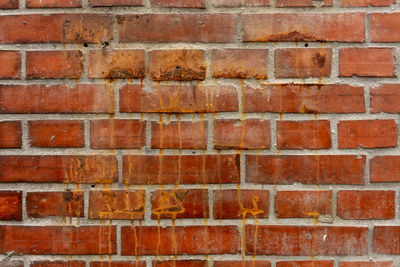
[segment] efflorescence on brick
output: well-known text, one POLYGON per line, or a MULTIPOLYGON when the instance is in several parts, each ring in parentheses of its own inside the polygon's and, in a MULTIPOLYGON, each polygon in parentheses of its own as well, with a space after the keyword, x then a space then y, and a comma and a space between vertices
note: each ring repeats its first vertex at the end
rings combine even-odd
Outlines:
POLYGON ((400 158, 398 124, 400 93, 399 71, 400 9, 396 0, 70 0, 0 0, 0 255, 0 267, 282 267, 390 267, 399 265, 400 245, 400 213, 399 208, 400 158))

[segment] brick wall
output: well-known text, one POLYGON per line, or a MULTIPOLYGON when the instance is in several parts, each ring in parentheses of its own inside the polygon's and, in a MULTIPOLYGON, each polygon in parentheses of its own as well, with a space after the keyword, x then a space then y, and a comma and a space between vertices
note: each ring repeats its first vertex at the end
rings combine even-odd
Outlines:
POLYGON ((400 4, 392 0, 0 0, 0 241, 0 267, 385 267, 400 266, 400 158, 398 130, 400 107, 399 57, 400 53, 400 4))

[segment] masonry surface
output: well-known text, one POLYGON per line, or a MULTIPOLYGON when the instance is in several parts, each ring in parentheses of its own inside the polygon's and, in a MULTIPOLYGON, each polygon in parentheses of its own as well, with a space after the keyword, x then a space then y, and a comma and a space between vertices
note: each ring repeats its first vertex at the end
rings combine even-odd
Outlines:
POLYGON ((400 267, 400 154, 398 129, 400 108, 400 4, 393 0, 0 0, 0 255, 0 267, 400 267))

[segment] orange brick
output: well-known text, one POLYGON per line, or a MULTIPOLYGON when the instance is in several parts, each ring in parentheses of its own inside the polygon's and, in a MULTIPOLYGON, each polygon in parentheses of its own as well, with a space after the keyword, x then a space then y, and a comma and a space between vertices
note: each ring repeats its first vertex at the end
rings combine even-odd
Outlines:
POLYGON ((371 88, 371 113, 377 113, 381 112, 390 113, 400 113, 400 107, 398 104, 400 100, 400 84, 384 84, 376 88, 371 88))
POLYGON ((18 78, 20 77, 21 65, 21 56, 20 52, 16 51, 9 51, 3 50, 1 51, 0 52, 0 60, 1 64, 0 73, 0 77, 1 79, 6 78, 18 78))
POLYGON ((383 254, 400 255, 400 247, 396 244, 399 244, 400 240, 400 226, 374 226, 373 235, 373 252, 377 254, 383 254))
POLYGON ((400 157, 396 156, 388 156, 377 156, 373 157, 370 161, 370 178, 371 182, 400 182, 400 157))
POLYGON ((371 7, 380 6, 389 6, 396 3, 396 0, 340 0, 340 6, 343 7, 364 7, 373 6, 371 7))
POLYGON ((213 0, 213 5, 217 7, 231 7, 248 6, 252 6, 256 7, 263 6, 269 6, 270 4, 270 0, 213 0))
POLYGON ((276 266, 279 267, 333 267, 333 261, 311 260, 313 261, 280 261, 276 263, 276 266))
POLYGON ((20 191, 0 191, 0 220, 9 220, 22 221, 22 192, 20 191))
POLYGON ((67 0, 69 1, 61 0, 26 0, 26 6, 29 8, 67 8, 78 7, 82 7, 81 0, 67 0))
POLYGON ((103 7, 122 6, 143 6, 144 4, 144 0, 89 0, 90 5, 95 7, 99 7, 103 6, 103 7))
POLYGON ((21 148, 22 142, 22 133, 21 122, 17 121, 2 121, 4 122, 0 122, 0 148, 21 148))
POLYGON ((154 7, 167 7, 186 8, 205 8, 206 6, 205 0, 195 0, 197 1, 189 0, 151 0, 151 5, 154 7))
POLYGON ((35 262, 31 262, 30 267, 85 267, 86 265, 84 261, 33 261, 35 262))
POLYGON ((17 0, 0 0, 0 9, 17 9, 19 6, 19 1, 17 0))
POLYGON ((370 13, 370 37, 372 42, 400 42, 400 12, 395 12, 391 13, 370 13))
POLYGON ((207 261, 195 260, 178 260, 176 261, 153 261, 152 267, 206 267, 208 266, 207 261))

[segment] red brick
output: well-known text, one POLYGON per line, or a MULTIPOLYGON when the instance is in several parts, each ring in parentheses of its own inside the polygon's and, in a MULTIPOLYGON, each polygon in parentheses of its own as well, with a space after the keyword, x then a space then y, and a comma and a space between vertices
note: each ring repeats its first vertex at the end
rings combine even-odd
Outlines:
POLYGON ((0 156, 0 182, 28 182, 39 183, 48 182, 59 183, 63 182, 68 183, 110 183, 118 181, 117 164, 117 159, 113 156, 101 156, 94 156, 0 156))
POLYGON ((318 2, 315 4, 314 5, 312 0, 276 0, 276 7, 311 7, 315 5, 316 6, 332 6, 333 2, 333 0, 325 0, 318 2))
POLYGON ((394 64, 393 49, 389 48, 341 48, 339 51, 340 64, 339 65, 339 75, 343 77, 359 76, 364 77, 395 77, 394 70, 394 64))
POLYGON ((26 0, 26 7, 31 8, 65 8, 82 7, 81 0, 67 0, 69 1, 61 0, 26 0))
POLYGON ((400 182, 400 156, 376 156, 370 160, 370 178, 371 182, 400 182))
POLYGON ((393 147, 397 146, 397 132, 395 120, 391 120, 369 120, 347 121, 340 121, 338 124, 338 148, 357 148, 361 147, 366 148, 374 148, 393 147))
POLYGON ((143 6, 144 4, 144 0, 89 0, 90 5, 95 7, 102 6, 143 6))
POLYGON ((152 267, 208 267, 208 265, 207 261, 197 260, 176 260, 174 261, 153 261, 152 267))
POLYGON ((400 254, 400 226, 375 226, 373 233, 373 252, 377 254, 400 254))
POLYGON ((2 62, 2 66, 0 70, 0 77, 1 79, 6 78, 18 78, 20 77, 21 65, 21 56, 20 52, 16 51, 9 51, 4 50, 0 51, 0 62, 2 62))
POLYGON ((174 189, 172 190, 158 190, 153 193, 151 198, 152 210, 152 219, 170 219, 193 218, 209 218, 208 190, 200 189, 174 189))
POLYGON ((193 113, 216 112, 238 111, 238 97, 237 92, 234 86, 230 85, 202 86, 204 85, 163 85, 153 86, 150 90, 146 89, 139 85, 130 84, 123 86, 120 90, 120 112, 147 112, 152 113, 156 112, 161 113, 193 113))
POLYGON ((30 267, 85 267, 86 265, 87 264, 83 261, 33 261, 35 262, 31 262, 30 267))
POLYGON ((344 262, 340 262, 339 267, 394 267, 394 265, 392 261, 348 261, 344 262))
POLYGON ((269 6, 270 4, 270 0, 213 0, 213 5, 217 7, 231 7, 248 6, 252 6, 256 7, 261 6, 269 6))
POLYGON ((148 226, 136 227, 126 226, 121 228, 122 244, 121 255, 177 255, 188 254, 192 255, 203 254, 237 254, 240 250, 240 235, 237 226, 190 226, 184 227, 180 226, 160 228, 156 226, 148 226))
POLYGON ((26 51, 26 75, 28 79, 45 78, 60 78, 79 79, 83 72, 83 53, 80 51, 26 51))
POLYGON ((333 261, 324 260, 320 260, 316 261, 317 260, 314 260, 310 261, 280 261, 276 263, 276 266, 279 267, 333 267, 334 264, 333 261))
POLYGON ((37 147, 59 147, 63 148, 72 147, 84 147, 84 126, 82 121, 76 121, 68 120, 61 121, 51 120, 49 121, 28 121, 29 133, 29 138, 32 146, 37 147))
POLYGON ((208 123, 203 121, 199 122, 187 121, 179 121, 177 122, 170 122, 166 124, 162 123, 154 122, 151 123, 151 132, 152 136, 151 141, 151 148, 163 148, 196 149, 207 149, 207 141, 208 123))
POLYGON ((277 147, 280 149, 327 149, 331 148, 331 137, 330 122, 327 120, 314 120, 312 121, 277 121, 277 147))
POLYGON ((246 237, 245 242, 246 254, 265 255, 280 255, 297 256, 320 255, 344 256, 347 255, 364 255, 368 253, 368 227, 336 227, 314 226, 299 226, 251 225, 246 225, 245 231, 246 237))
POLYGON ((19 1, 17 0, 0 0, 0 9, 15 9, 19 8, 19 1))
POLYGON ((117 15, 119 39, 121 43, 138 42, 213 42, 222 43, 235 41, 236 35, 236 29, 238 18, 237 14, 222 13, 220 14, 146 14, 124 15, 117 15))
POLYGON ((214 263, 213 267, 270 267, 271 265, 271 263, 269 261, 265 260, 256 260, 252 259, 254 260, 235 261, 214 261, 214 263))
POLYGON ((129 219, 131 220, 136 219, 143 219, 145 211, 145 194, 144 190, 131 191, 117 190, 103 190, 99 191, 90 191, 89 200, 89 219, 129 219))
POLYGON ((157 156, 148 155, 146 156, 123 156, 123 168, 122 173, 125 183, 134 184, 212 184, 237 183, 240 179, 240 158, 238 154, 210 155, 165 155, 161 154, 157 156))
POLYGON ((88 77, 91 78, 121 79, 142 78, 145 77, 145 57, 144 50, 116 50, 112 51, 104 50, 92 50, 89 55, 88 77))
POLYGON ((346 191, 342 190, 338 192, 337 209, 337 215, 343 219, 394 219, 395 215, 395 191, 377 191, 379 190, 371 191, 372 190, 364 191, 348 190, 346 191))
POLYGON ((44 85, 0 85, 0 113, 114 113, 114 92, 104 85, 86 84, 81 84, 71 87, 64 85, 52 85, 48 86, 44 85))
POLYGON ((212 49, 211 67, 211 71, 214 78, 231 78, 250 79, 248 78, 267 79, 268 77, 268 49, 212 49))
POLYGON ((400 113, 400 105, 398 105, 400 98, 400 84, 384 84, 376 88, 371 88, 370 95, 371 93, 371 113, 377 113, 381 112, 392 113, 400 113))
POLYGON ((291 156, 250 155, 249 155, 246 155, 246 182, 252 183, 271 184, 291 184, 295 183, 310 184, 364 184, 365 156, 343 155, 303 155, 299 156, 295 155, 291 156))
POLYGON ((247 86, 244 91, 243 108, 245 112, 265 112, 288 113, 365 113, 364 96, 364 91, 362 87, 355 87, 347 85, 326 85, 304 84, 299 85, 291 84, 272 85, 262 85, 258 87, 247 86))
POLYGON ((395 12, 391 13, 370 13, 370 37, 372 42, 400 42, 400 12, 395 12))
POLYGON ((26 209, 28 217, 39 218, 50 216, 61 216, 80 217, 84 217, 84 195, 83 191, 67 191, 63 192, 28 192, 26 199, 26 209))
POLYGON ((324 77, 329 77, 331 74, 331 66, 332 50, 329 48, 298 48, 296 49, 291 48, 287 49, 279 49, 275 50, 275 76, 279 78, 291 78, 324 77))
POLYGON ((396 3, 396 0, 340 0, 340 6, 343 7, 364 7, 373 6, 371 7, 378 6, 389 6, 396 3))
POLYGON ((183 50, 153 50, 149 52, 149 67, 150 79, 158 81, 167 80, 176 80, 180 81, 191 80, 204 80, 206 73, 206 66, 204 50, 189 50, 185 49, 183 50))
POLYGON ((22 192, 20 191, 0 191, 0 220, 10 220, 21 221, 22 219, 22 192))
POLYGON ((91 147, 96 149, 103 148, 140 148, 145 145, 146 140, 145 131, 145 122, 137 120, 118 120, 113 119, 109 120, 95 120, 90 122, 90 126, 91 138, 90 136, 91 147))
POLYGON ((271 143, 271 138, 270 134, 271 130, 269 121, 264 121, 257 119, 248 119, 244 120, 216 120, 214 126, 214 148, 219 149, 256 149, 269 148, 271 143))
POLYGON ((248 218, 252 219, 257 218, 269 218, 269 190, 260 190, 240 189, 238 190, 230 189, 228 190, 214 190, 213 210, 214 218, 217 219, 239 219, 248 218))
POLYGON ((275 212, 278 218, 310 218, 308 217, 317 218, 321 215, 332 215, 332 191, 280 191, 276 193, 275 200, 275 212))
POLYGON ((12 226, 10 225, 6 226, 2 225, 0 228, 0 252, 5 253, 12 250, 19 254, 27 254, 36 255, 40 254, 47 255, 87 255, 95 254, 99 255, 106 254, 114 254, 117 252, 116 245, 116 230, 115 226, 83 226, 79 227, 69 226, 12 226))
POLYGON ((261 41, 265 42, 274 41, 278 42, 285 41, 299 42, 300 41, 328 41, 351 42, 363 42, 365 39, 365 13, 274 13, 269 14, 246 14, 242 16, 243 41, 261 41))
POLYGON ((168 7, 187 8, 205 8, 206 2, 205 4, 205 0, 195 0, 197 1, 189 0, 151 0, 151 5, 154 7, 168 7))
POLYGON ((22 133, 21 122, 19 121, 2 121, 4 122, 0 122, 0 148, 21 148, 22 141, 21 139, 22 133))
POLYGON ((95 43, 109 41, 113 39, 112 20, 112 16, 107 14, 94 14, 86 13, 84 14, 50 14, 6 15, 0 17, 0 32, 2 32, 0 39, 0 43, 62 43, 80 43, 84 42, 91 43, 95 43))
POLYGON ((137 260, 127 261, 98 261, 90 262, 90 267, 146 267, 146 263, 145 261, 136 259, 137 260))

